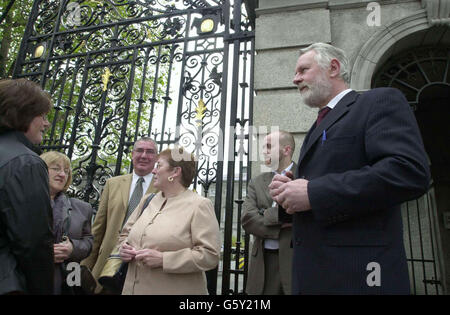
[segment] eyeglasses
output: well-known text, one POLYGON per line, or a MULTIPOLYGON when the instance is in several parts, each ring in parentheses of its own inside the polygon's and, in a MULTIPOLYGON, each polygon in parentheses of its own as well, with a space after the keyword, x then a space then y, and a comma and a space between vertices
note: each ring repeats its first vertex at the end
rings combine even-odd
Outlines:
POLYGON ((156 154, 156 151, 152 149, 148 149, 139 148, 135 149, 133 151, 140 155, 144 153, 144 152, 149 155, 153 155, 156 154))
POLYGON ((57 174, 62 173, 60 172, 64 172, 65 175, 67 175, 71 172, 70 171, 69 169, 62 169, 54 167, 50 167, 49 170, 51 170, 57 174))

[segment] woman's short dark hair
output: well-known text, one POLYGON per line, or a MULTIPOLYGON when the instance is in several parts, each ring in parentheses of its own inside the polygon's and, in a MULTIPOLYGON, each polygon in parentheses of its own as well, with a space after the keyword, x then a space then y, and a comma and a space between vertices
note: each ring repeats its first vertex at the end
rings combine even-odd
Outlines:
POLYGON ((187 152, 183 147, 177 146, 176 148, 163 150, 158 157, 166 159, 171 167, 180 167, 182 171, 181 180, 182 186, 189 187, 196 174, 196 166, 195 156, 191 153, 187 152))
POLYGON ((50 96, 47 92, 43 91, 37 83, 22 78, 20 79, 10 79, 0 80, 0 130, 5 129, 13 129, 19 131, 26 132, 28 129, 31 122, 35 117, 46 114, 50 111, 52 104, 50 96))

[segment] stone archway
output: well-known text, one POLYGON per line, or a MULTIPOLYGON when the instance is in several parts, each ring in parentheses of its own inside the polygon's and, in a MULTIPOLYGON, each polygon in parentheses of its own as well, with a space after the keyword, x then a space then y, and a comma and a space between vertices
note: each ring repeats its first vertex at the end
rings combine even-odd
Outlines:
POLYGON ((374 34, 363 46, 358 54, 352 69, 351 82, 351 87, 358 91, 367 90, 371 88, 371 82, 373 75, 376 71, 378 65, 384 64, 384 62, 399 50, 408 48, 412 41, 402 40, 407 37, 430 28, 427 18, 427 14, 425 10, 421 10, 414 14, 396 21, 385 27, 380 31, 374 34))

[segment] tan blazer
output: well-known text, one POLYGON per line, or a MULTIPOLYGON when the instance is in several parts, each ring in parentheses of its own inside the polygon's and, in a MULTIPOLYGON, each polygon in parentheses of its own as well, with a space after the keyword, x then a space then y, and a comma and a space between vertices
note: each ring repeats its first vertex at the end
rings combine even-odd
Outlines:
MULTIPOLYGON (((291 246, 292 234, 292 227, 282 229, 278 219, 278 207, 272 207, 273 201, 269 193, 268 185, 271 183, 274 173, 270 172, 266 172, 252 179, 249 184, 246 198, 243 204, 242 225, 245 231, 250 234, 254 235, 254 240, 250 255, 246 292, 249 294, 262 294, 264 287, 264 273, 265 269, 264 258, 264 239, 268 238, 279 240, 279 264, 281 281, 285 294, 291 294, 292 270, 292 250, 291 246), (260 214, 259 210, 265 210, 263 214, 260 214)), ((291 171, 295 174, 297 166, 295 162, 291 171)))
MULTIPOLYGON (((117 243, 120 231, 127 209, 132 178, 132 174, 128 174, 111 178, 106 181, 106 184, 101 196, 99 207, 92 228, 92 233, 94 238, 92 252, 81 264, 85 265, 91 270, 93 275, 96 280, 99 278, 107 259, 115 247, 117 243)), ((156 192, 152 182, 145 193, 156 192)), ((102 287, 98 283, 96 291, 98 293, 102 287)))
POLYGON ((119 239, 119 247, 125 240, 137 250, 148 248, 155 249, 163 253, 163 268, 152 268, 138 264, 134 260, 129 263, 128 270, 122 294, 130 295, 155 294, 163 295, 171 294, 182 295, 207 294, 207 288, 205 271, 215 268, 219 264, 220 252, 220 238, 219 227, 211 201, 190 190, 186 191, 169 199, 161 212, 157 215, 165 200, 161 192, 155 196, 139 218, 137 218, 145 200, 145 196, 125 225, 119 239))

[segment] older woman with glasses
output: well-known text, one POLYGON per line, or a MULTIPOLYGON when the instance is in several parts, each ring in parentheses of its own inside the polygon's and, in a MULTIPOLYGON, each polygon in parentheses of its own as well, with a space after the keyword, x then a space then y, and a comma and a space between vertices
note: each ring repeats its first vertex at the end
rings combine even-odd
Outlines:
POLYGON ((153 171, 154 177, 154 187, 160 190, 153 198, 142 213, 142 208, 147 202, 148 195, 143 198, 125 225, 119 239, 121 259, 129 264, 122 294, 127 295, 156 294, 207 294, 205 271, 215 268, 218 264, 220 253, 220 237, 218 224, 211 201, 188 189, 196 173, 196 165, 193 155, 180 148, 168 149, 160 153, 157 164, 153 171))
POLYGON ((66 282, 66 265, 71 262, 76 262, 78 263, 89 255, 92 248, 93 237, 91 233, 91 223, 93 212, 92 206, 88 203, 74 198, 70 198, 65 194, 72 181, 72 173, 69 158, 64 154, 59 152, 51 151, 41 155, 42 160, 44 160, 48 167, 50 194, 53 211, 53 231, 55 239, 54 250, 55 276, 54 275, 55 294, 74 294, 74 287, 69 287, 66 282))

